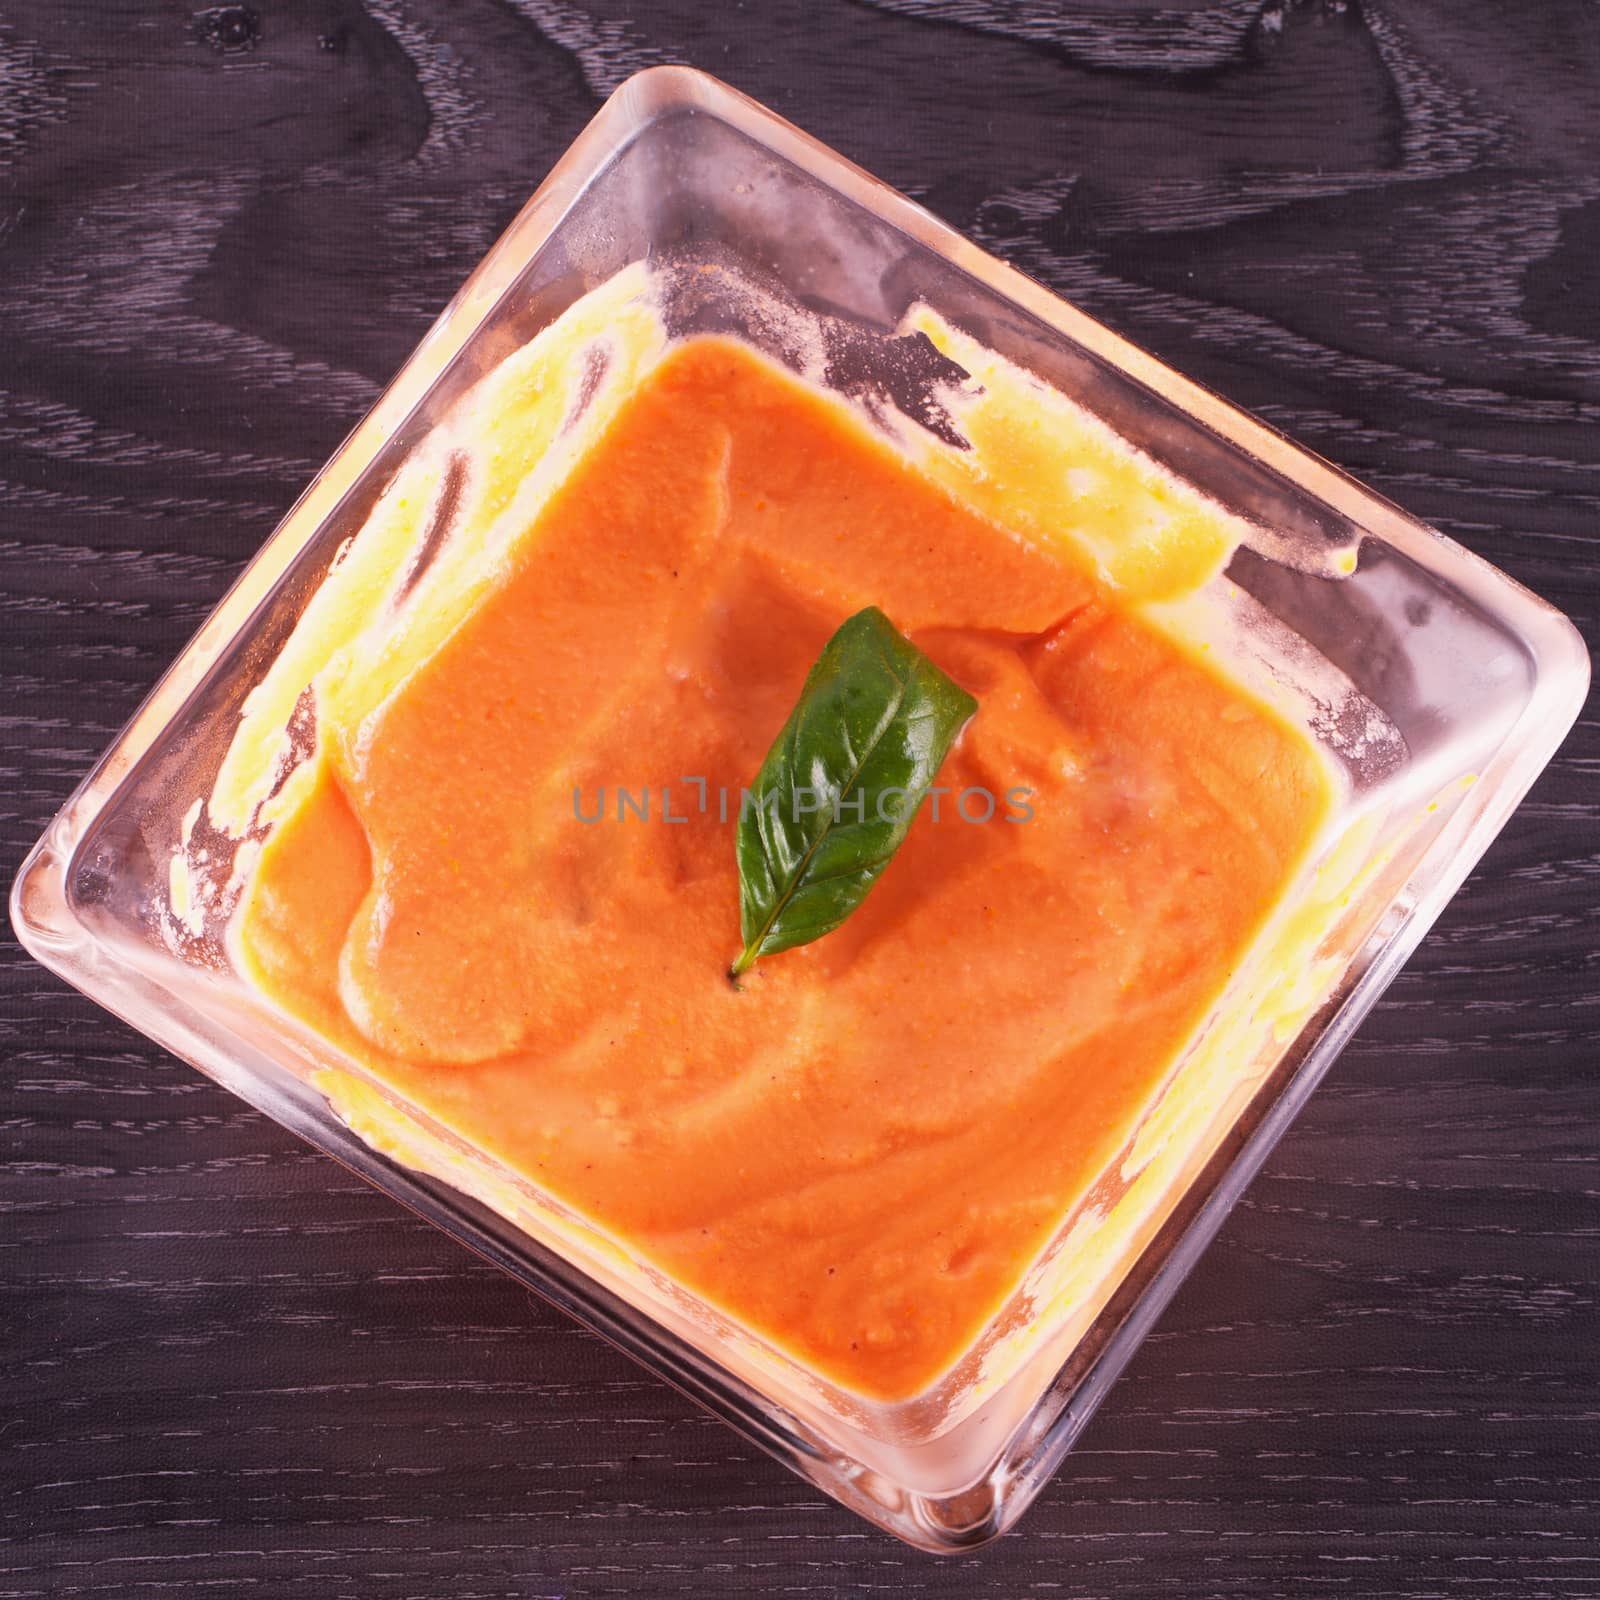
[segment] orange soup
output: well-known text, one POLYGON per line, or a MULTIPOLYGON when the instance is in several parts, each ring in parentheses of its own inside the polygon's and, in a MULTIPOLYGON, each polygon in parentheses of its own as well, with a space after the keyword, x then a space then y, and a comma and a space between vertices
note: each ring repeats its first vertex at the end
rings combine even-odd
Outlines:
MULTIPOLYGON (((926 472, 847 409, 734 341, 702 337, 669 349, 643 373, 520 534, 502 571, 464 603, 428 651, 363 694, 313 693, 314 745, 243 885, 234 944, 252 981, 411 1104, 606 1230, 670 1278, 826 1378, 875 1401, 919 1394, 956 1363, 1127 1142, 1303 861, 1331 800, 1328 777, 1305 732, 1142 616, 1088 561, 1005 521, 926 472), (874 604, 980 703, 899 852, 860 909, 826 939, 761 961, 736 990, 727 976, 740 942, 735 833, 739 803, 821 648, 845 616, 874 604)), ((504 494, 448 536, 471 541, 474 518, 505 513, 504 494)))

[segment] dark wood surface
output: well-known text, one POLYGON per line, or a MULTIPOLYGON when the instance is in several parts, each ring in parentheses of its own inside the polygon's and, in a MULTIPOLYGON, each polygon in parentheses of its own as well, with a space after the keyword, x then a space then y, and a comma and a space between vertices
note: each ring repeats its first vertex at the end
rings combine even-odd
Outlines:
MULTIPOLYGON (((0 0, 0 855, 7 879, 40 829, 605 93, 637 66, 688 60, 750 91, 1095 314, 1361 476, 1600 631, 1600 9, 1590 0, 1086 0, 267 0, 195 10, 171 0, 0 0)), ((0 1596, 464 1600, 532 1596, 797 1594, 1208 1600, 1572 1600, 1600 1596, 1600 726, 1592 704, 1570 743, 1315 1098, 1064 1469, 1016 1533, 980 1554, 939 1564, 856 1522, 656 1381, 40 971, 0 940, 0 1596)))

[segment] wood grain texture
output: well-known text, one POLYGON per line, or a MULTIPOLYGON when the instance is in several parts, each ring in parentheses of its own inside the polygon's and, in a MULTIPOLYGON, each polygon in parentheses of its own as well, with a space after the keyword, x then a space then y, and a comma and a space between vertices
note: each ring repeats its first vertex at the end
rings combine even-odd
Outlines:
MULTIPOLYGON (((195 8, 170 0, 5 0, 0 6, 0 855, 7 872, 604 94, 640 65, 692 61, 758 96, 1112 325, 1341 464, 1560 604, 1600 641, 1600 15, 1592 0, 1093 0, 1056 6, 1009 0, 271 0, 195 8)), ((1592 703, 1571 742, 1342 1060, 1020 1532, 976 1556, 935 1564, 851 1519, 639 1370, 72 993, 0 940, 0 1600, 62 1596, 469 1600, 571 1595, 1057 1596, 1075 1600, 1582 1600, 1600 1596, 1600 1068, 1600 719, 1592 703)))

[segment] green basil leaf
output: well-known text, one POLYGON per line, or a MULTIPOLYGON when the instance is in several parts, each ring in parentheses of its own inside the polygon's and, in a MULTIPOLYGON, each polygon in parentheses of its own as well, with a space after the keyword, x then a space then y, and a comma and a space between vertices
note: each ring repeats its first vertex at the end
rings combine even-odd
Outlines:
POLYGON ((977 709, 977 702, 912 645, 876 607, 851 616, 833 635, 809 673, 797 703, 742 801, 737 840, 744 949, 730 973, 735 980, 760 957, 810 942, 834 930, 858 907, 899 848, 950 747, 977 709))

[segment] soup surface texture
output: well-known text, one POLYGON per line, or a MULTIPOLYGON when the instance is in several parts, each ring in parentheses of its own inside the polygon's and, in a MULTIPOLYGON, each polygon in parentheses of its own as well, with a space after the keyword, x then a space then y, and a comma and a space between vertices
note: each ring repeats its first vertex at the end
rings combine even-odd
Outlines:
MULTIPOLYGON (((453 593, 399 654, 324 668, 298 701, 309 753, 275 799, 276 823, 245 874, 229 937, 249 978, 407 1102, 603 1228, 663 1273, 823 1376, 873 1401, 915 1396, 958 1362, 1058 1228, 1115 1163, 1302 863, 1330 803, 1329 779, 1307 736, 1203 656, 1155 627, 1085 559, 936 480, 844 406, 735 341, 704 336, 667 349, 645 369, 552 490, 505 536, 520 467, 506 435, 462 450, 372 513, 438 524, 438 562, 465 561, 496 518, 502 551, 493 579, 453 593), (846 615, 874 604, 980 703, 905 842, 859 911, 828 938, 762 961, 737 990, 726 975, 740 944, 735 834, 738 805, 822 646, 846 615)), ((1112 456, 1074 512, 1116 539, 1118 463, 1112 456)), ((426 571, 393 586, 383 604, 399 610, 430 593, 426 571)), ((1183 502, 1194 540, 1219 542, 1202 500, 1183 502)))

